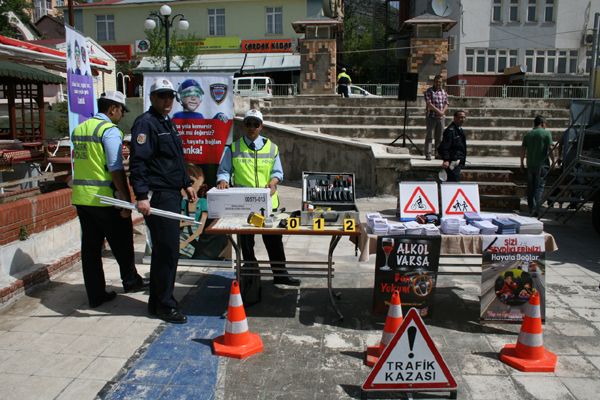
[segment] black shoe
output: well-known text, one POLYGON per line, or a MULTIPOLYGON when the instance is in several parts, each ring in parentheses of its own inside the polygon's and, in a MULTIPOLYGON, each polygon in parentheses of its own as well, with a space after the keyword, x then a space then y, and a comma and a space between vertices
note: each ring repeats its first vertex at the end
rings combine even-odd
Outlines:
POLYGON ((88 305, 92 308, 96 308, 103 304, 103 303, 114 300, 116 298, 117 294, 114 290, 110 292, 105 292, 103 296, 98 300, 92 302, 91 300, 88 305))
POLYGON ((154 316, 158 315, 157 314, 157 309, 156 305, 149 303, 148 304, 148 311, 149 315, 154 316))
POLYGON ((284 276, 282 277, 275 277, 273 281, 273 283, 277 285, 278 284, 292 286, 300 286, 301 281, 299 279, 288 276, 284 276))
POLYGON ((166 322, 177 324, 183 324, 187 323, 187 316, 182 313, 176 308, 168 308, 164 309, 157 309, 156 316, 166 322))
POLYGON ((432 159, 430 155, 426 155, 426 160, 429 161, 432 159))
POLYGON ((141 277, 132 285, 124 285, 124 293, 137 292, 146 290, 149 286, 150 280, 146 278, 141 278, 141 277))

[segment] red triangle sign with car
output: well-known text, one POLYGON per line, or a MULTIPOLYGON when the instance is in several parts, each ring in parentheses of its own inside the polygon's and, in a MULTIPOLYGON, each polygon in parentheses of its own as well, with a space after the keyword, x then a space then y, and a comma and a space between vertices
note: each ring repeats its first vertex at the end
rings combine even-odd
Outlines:
POLYGON ((430 336, 421 317, 416 308, 411 308, 408 312, 401 325, 389 344, 384 350, 378 361, 362 386, 365 391, 443 391, 454 391, 458 388, 456 382, 430 336))

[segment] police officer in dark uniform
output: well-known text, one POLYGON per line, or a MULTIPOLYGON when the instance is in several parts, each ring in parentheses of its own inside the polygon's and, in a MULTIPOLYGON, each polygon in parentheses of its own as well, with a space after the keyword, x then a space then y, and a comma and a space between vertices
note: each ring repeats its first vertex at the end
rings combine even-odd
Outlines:
POLYGON ((157 78, 151 86, 150 93, 151 108, 135 120, 132 129, 132 144, 130 162, 130 178, 137 201, 137 208, 144 216, 149 229, 152 246, 152 254, 150 274, 150 293, 148 305, 148 312, 170 323, 187 323, 187 318, 178 308, 178 303, 173 296, 174 285, 179 255, 179 245, 180 221, 152 215, 149 207, 179 213, 182 199, 181 190, 185 191, 191 202, 195 202, 197 197, 185 167, 182 143, 176 128, 167 114, 171 112, 176 92, 171 82, 164 78, 157 78))
POLYGON ((466 119, 466 114, 464 110, 459 110, 454 113, 453 121, 444 131, 442 141, 438 148, 439 155, 443 160, 442 167, 446 170, 448 182, 459 182, 461 175, 461 169, 465 166, 467 153, 467 149, 466 138, 462 126, 466 119))

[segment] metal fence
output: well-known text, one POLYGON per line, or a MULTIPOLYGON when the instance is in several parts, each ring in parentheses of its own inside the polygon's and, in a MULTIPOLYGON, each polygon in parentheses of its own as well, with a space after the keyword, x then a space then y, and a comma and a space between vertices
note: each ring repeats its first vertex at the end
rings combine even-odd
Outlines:
POLYGON ((447 85, 446 90, 449 95, 460 97, 481 97, 504 98, 531 98, 550 99, 548 98, 560 99, 587 98, 588 92, 588 87, 574 87, 552 86, 512 86, 504 85, 500 86, 474 85, 447 85))

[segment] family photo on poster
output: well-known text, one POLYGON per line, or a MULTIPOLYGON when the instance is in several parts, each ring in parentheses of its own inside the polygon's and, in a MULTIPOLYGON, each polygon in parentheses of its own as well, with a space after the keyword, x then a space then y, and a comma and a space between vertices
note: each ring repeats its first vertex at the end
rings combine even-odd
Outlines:
POLYGON ((192 216, 203 224, 196 226, 188 226, 181 230, 181 257, 199 260, 219 260, 230 257, 230 251, 226 237, 206 234, 203 230, 212 222, 208 217, 206 194, 216 183, 216 175, 219 163, 226 145, 231 143, 234 113, 233 94, 233 76, 229 74, 195 73, 146 73, 144 77, 144 109, 150 108, 149 88, 156 79, 168 79, 177 93, 170 116, 178 131, 182 141, 186 168, 198 196, 198 201, 193 205, 184 200, 182 206, 182 213, 192 216))
POLYGON ((68 25, 65 25, 67 61, 67 81, 69 120, 69 129, 71 134, 77 125, 92 117, 95 113, 97 108, 96 101, 96 97, 94 93, 94 81, 92 75, 89 57, 89 50, 86 38, 81 34, 68 25))
POLYGON ((481 311, 480 320, 488 321, 523 322, 524 308, 533 294, 538 293, 540 297, 540 307, 542 321, 545 317, 545 243, 543 235, 513 235, 491 236, 485 235, 482 243, 483 253, 481 289, 481 311))

